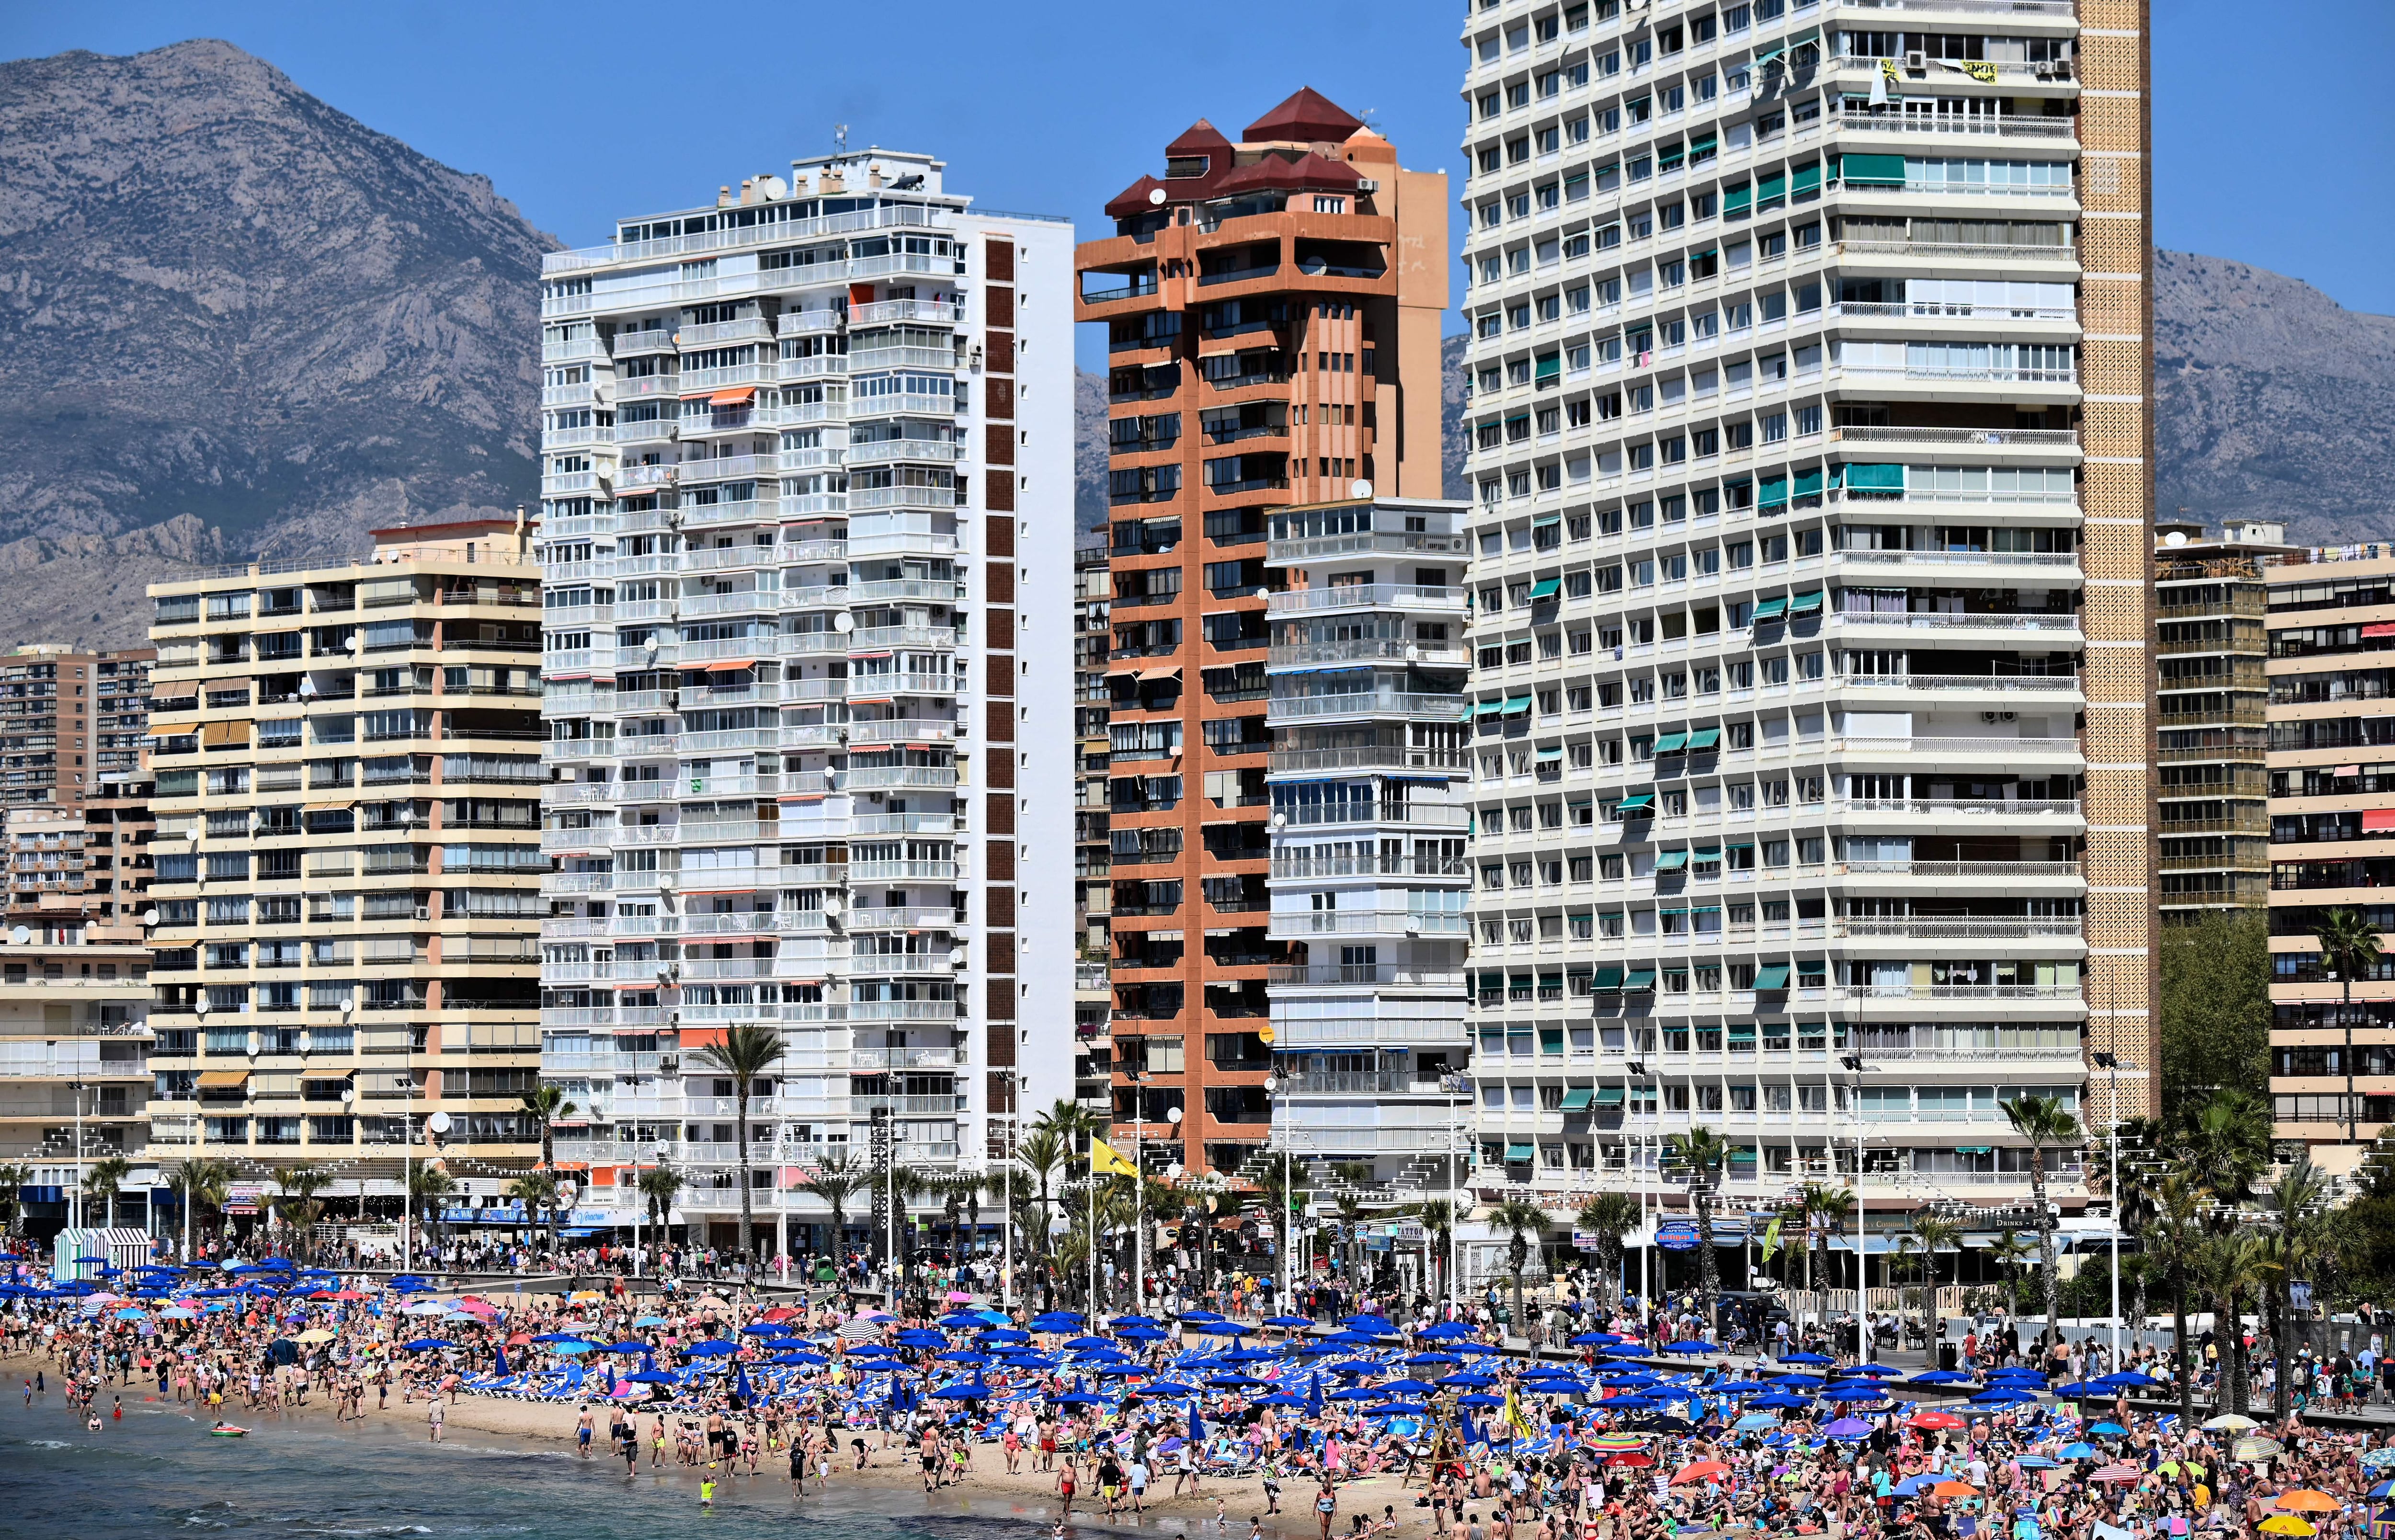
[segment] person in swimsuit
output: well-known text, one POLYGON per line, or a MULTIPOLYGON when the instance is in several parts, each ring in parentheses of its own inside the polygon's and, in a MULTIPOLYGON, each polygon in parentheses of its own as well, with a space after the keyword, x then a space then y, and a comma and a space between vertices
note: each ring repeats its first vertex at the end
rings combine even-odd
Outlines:
POLYGON ((1314 1507, 1319 1528, 1320 1540, 1330 1540, 1337 1511, 1337 1498, 1331 1480, 1326 1477, 1317 1494, 1314 1507))

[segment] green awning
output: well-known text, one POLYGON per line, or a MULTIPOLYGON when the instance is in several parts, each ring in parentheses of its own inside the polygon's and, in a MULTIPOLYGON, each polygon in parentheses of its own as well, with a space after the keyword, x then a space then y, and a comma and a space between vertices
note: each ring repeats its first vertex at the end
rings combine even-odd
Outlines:
POLYGON ((1653 752, 1659 756, 1681 752, 1687 747, 1688 736, 1685 733, 1672 733, 1660 737, 1654 744, 1653 752))
POLYGON ((1796 497, 1818 496, 1822 492, 1824 485, 1824 472, 1819 467, 1797 474, 1794 482, 1793 492, 1796 497))
POLYGON ((1710 905, 1708 906, 1697 906, 1690 911, 1696 915, 1717 914, 1723 911, 1720 905, 1710 905))
POLYGON ((1594 177, 1601 178, 1617 173, 1621 164, 1617 161, 1594 167, 1591 173, 1594 177))
POLYGON ((1718 136, 1714 133, 1704 133, 1691 138, 1688 143, 1688 153, 1692 157, 1714 151, 1718 144, 1718 136))
POLYGON ((1654 969, 1637 969, 1630 972, 1624 979, 1622 987, 1625 991, 1650 990, 1654 988, 1657 975, 1654 969))
POLYGON ((1765 509, 1785 506, 1789 499, 1789 484, 1787 476, 1763 478, 1759 485, 1757 506, 1765 509))
POLYGON ((1794 167, 1793 192, 1797 194, 1816 191, 1820 187, 1822 179, 1822 167, 1819 162, 1794 167))
POLYGON ((1796 595, 1791 599, 1789 612, 1792 616, 1809 613, 1821 608, 1824 595, 1819 590, 1796 595))
POLYGON ((1693 859, 1700 863, 1718 863, 1722 856, 1721 847, 1717 846, 1695 847, 1692 853, 1693 859))
POLYGON ((1506 1148, 1505 1163, 1517 1163, 1528 1162, 1533 1160, 1535 1155, 1534 1147, 1528 1143, 1509 1143, 1506 1148))
POLYGON ((1755 1026, 1752 1021, 1733 1021, 1727 1024, 1727 1036, 1732 1040, 1752 1040, 1756 1036, 1755 1026))
POLYGON ((1772 965, 1761 968, 1757 971, 1753 987, 1757 991, 1772 991, 1782 990, 1787 988, 1791 970, 1787 965, 1772 965))
POLYGON ((1477 703, 1472 714, 1475 717, 1484 718, 1496 716, 1502 713, 1504 703, 1501 700, 1485 700, 1477 703))
POLYGON ((1534 602, 1556 596, 1560 591, 1560 578, 1547 578, 1533 583, 1528 597, 1534 602))
POLYGON ((1566 1090, 1560 1108, 1565 1111, 1586 1110, 1592 1106, 1593 1089, 1585 1087, 1570 1087, 1566 1090))
POLYGON ((1784 173, 1774 172, 1758 178, 1756 190, 1758 205, 1766 206, 1785 199, 1787 192, 1787 179, 1784 173))
POLYGON ((1646 810, 1651 807, 1654 799, 1652 793, 1639 793, 1624 798, 1618 805, 1618 810, 1625 814, 1646 810))
POLYGON ((1534 378, 1541 380, 1559 378, 1561 371, 1561 363, 1559 352, 1538 355, 1535 361, 1534 378))
POLYGON ((1754 848, 1753 842, 1733 842, 1726 844, 1725 849, 1729 851, 1751 850, 1754 848))
POLYGON ((1900 464, 1848 464, 1844 468, 1846 487, 1850 490, 1884 490, 1903 491, 1905 485, 1905 467, 1900 464))
POLYGON ((1750 183, 1742 182, 1725 189, 1723 194, 1723 210, 1726 215, 1743 214, 1751 209, 1753 198, 1753 189, 1750 183))
POLYGON ((1687 747, 1690 752, 1711 750, 1717 746, 1722 731, 1718 728, 1708 728, 1697 731, 1689 736, 1687 747))
POLYGON ((1625 1102, 1624 1089, 1616 1085, 1596 1088, 1594 1098, 1594 1104, 1599 1107, 1620 1107, 1625 1102))
POLYGON ((1503 714, 1508 717, 1525 714, 1530 708, 1532 697, 1528 693, 1508 697, 1503 705, 1503 714))
POLYGON ((1661 147, 1657 150, 1657 162, 1659 170, 1670 170, 1677 168, 1683 164, 1686 154, 1686 148, 1682 143, 1674 143, 1661 147))
POLYGON ((1780 60, 1788 45, 1783 41, 1757 53, 1753 60, 1753 68, 1759 71, 1780 60))
POLYGON ((1779 618, 1784 614, 1788 604, 1784 597, 1774 597, 1758 602, 1752 617, 1753 622, 1759 623, 1779 618))
POLYGON ((1561 524, 1562 516, 1558 511, 1535 516, 1532 522, 1533 528, 1552 527, 1561 524))
POLYGON ((1905 158, 1901 155, 1848 153, 1841 157, 1841 178, 1848 185, 1860 184, 1902 186, 1906 179, 1905 158))
POLYGON ((1542 747, 1537 750, 1536 757, 1539 762, 1543 763, 1560 760, 1564 754, 1561 747, 1542 747))
POLYGON ((1618 966, 1606 966, 1598 969, 1595 975, 1593 987, 1597 989, 1610 991, 1620 989, 1624 976, 1624 970, 1618 966))
POLYGON ((1673 850, 1660 854, 1656 861, 1654 869, 1658 873, 1682 870, 1687 863, 1689 854, 1685 850, 1673 850))

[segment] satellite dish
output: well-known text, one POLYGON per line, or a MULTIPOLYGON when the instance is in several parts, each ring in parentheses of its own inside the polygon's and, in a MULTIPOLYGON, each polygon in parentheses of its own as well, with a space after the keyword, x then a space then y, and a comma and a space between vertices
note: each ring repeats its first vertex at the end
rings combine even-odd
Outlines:
POLYGON ((20 924, 12 928, 9 934, 9 939, 14 944, 21 946, 30 942, 33 934, 29 927, 20 924))
POLYGON ((833 617, 833 626, 835 631, 841 633, 847 633, 854 631, 854 621, 853 614, 842 612, 833 617))
POLYGON ((355 1007, 355 1002, 353 998, 346 998, 340 1002, 339 1012, 345 1018, 353 1014, 355 1007))
POLYGON ((776 176, 768 175, 761 179, 756 184, 758 190, 766 200, 778 201, 788 196, 789 191, 787 183, 776 176))
POLYGON ((209 1012, 211 1007, 207 999, 204 995, 194 998, 192 1008, 196 1015, 205 1017, 209 1012))
POLYGON ((298 1035, 298 1045, 299 1053, 306 1054, 311 1051, 312 1045, 312 1035, 308 1029, 302 1029, 298 1035))
POLYGON ((835 922, 840 919, 843 912, 843 907, 840 899, 828 898, 823 903, 823 911, 827 918, 835 922))
POLYGON ((339 1094, 339 1100, 345 1105, 352 1103, 355 1097, 355 1092, 353 1086, 344 1085, 339 1094))
POLYGON ((952 967, 962 967, 966 965, 968 953, 964 947, 951 948, 949 954, 949 962, 952 967))
POLYGON ((195 824, 186 829, 184 832, 184 838, 194 844, 202 838, 200 828, 195 824))
POLYGON ((158 922, 159 917, 155 907, 142 909, 139 917, 141 923, 145 928, 155 925, 158 922))
POLYGON ((1167 202, 1167 193, 1163 188, 1158 187, 1151 190, 1148 195, 1148 201, 1153 206, 1160 206, 1167 202))
POLYGON ((1271 816, 1270 823, 1273 829, 1277 830, 1285 828, 1287 823, 1287 818, 1285 813, 1277 812, 1271 816))
POLYGON ((1301 272, 1309 275, 1319 275, 1327 270, 1327 260, 1318 254, 1310 253, 1298 259, 1297 266, 1301 272))
POLYGON ((1373 496, 1372 484, 1367 480, 1357 479, 1351 484, 1350 493, 1352 498, 1359 499, 1368 499, 1373 496))
POLYGON ((302 698, 313 698, 317 694, 317 688, 314 684, 311 676, 303 675, 298 692, 302 698))
POLYGON ((433 1135, 446 1135, 451 1125, 450 1115, 444 1111, 435 1110, 427 1120, 427 1126, 433 1135))
POLYGON ((353 654, 362 651, 364 644, 362 632, 353 630, 348 639, 346 644, 347 649, 353 654))

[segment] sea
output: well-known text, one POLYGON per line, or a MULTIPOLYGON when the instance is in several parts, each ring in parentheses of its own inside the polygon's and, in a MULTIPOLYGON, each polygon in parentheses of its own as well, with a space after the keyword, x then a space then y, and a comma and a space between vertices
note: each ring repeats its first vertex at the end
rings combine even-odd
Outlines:
POLYGON ((253 1430, 242 1439, 210 1437, 206 1419, 127 1391, 124 1416, 93 1434, 65 1408, 56 1382, 31 1408, 14 1383, 0 1406, 0 1536, 7 1540, 653 1540, 692 1532, 732 1540, 769 1533, 787 1537, 799 1525, 827 1540, 1046 1540, 1054 1523, 1042 1510, 997 1494, 921 1496, 902 1487, 864 1490, 796 1498, 780 1467, 761 1462, 759 1475, 721 1480, 713 1508, 702 1510, 695 1474, 670 1468, 627 1478, 620 1464, 456 1427, 435 1447, 421 1427, 394 1420, 337 1426, 322 1412, 276 1417, 236 1413, 253 1430))

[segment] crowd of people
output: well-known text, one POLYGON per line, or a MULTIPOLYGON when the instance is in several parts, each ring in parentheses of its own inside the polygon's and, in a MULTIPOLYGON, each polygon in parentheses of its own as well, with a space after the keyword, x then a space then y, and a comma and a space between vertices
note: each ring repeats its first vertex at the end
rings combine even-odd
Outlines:
MULTIPOLYGON (((785 1481, 801 1497, 902 1468, 928 1492, 996 1483, 1045 1488, 1060 1521, 1130 1520, 1177 1502, 1217 1522, 1466 1540, 1644 1540, 1701 1533, 2062 1540, 2160 1540, 2197 1532, 2384 1536, 2395 1429, 2178 1415, 2166 1357, 2142 1347, 2114 1363, 2104 1342, 2025 1343, 2013 1330, 1970 1333, 1955 1369, 1906 1371, 1856 1360, 1857 1335, 1774 1323, 1759 1355, 1732 1356, 1706 1339, 1693 1301, 1587 1311, 1553 1357, 1510 1348, 1481 1311, 1358 1299, 1345 1319, 1127 1314, 1092 1322, 1076 1312, 1001 1308, 961 1289, 892 1316, 840 1292, 731 1288, 680 1273, 552 1293, 462 1293, 430 1277, 372 1279, 271 1260, 152 1268, 55 1285, 29 1264, 0 1287, 0 1345, 23 1375, 30 1407, 58 1380, 73 1415, 103 1431, 129 1387, 174 1400, 219 1427, 326 1404, 343 1420, 398 1411, 441 1440, 449 1412, 472 1397, 554 1402, 584 1458, 719 1480, 785 1481)), ((2316 1406, 2367 1398, 2374 1359, 2290 1363, 2316 1406)))

